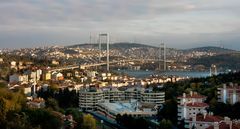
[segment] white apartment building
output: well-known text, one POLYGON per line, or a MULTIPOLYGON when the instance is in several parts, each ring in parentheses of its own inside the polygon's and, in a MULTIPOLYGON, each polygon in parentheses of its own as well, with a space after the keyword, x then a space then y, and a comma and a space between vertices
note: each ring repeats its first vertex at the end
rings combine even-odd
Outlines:
POLYGON ((165 92, 155 92, 150 88, 146 89, 141 87, 134 87, 132 88, 128 88, 125 92, 125 96, 127 100, 131 99, 135 99, 139 101, 139 102, 148 103, 154 103, 158 105, 163 104, 165 101, 165 92))
POLYGON ((136 88, 138 89, 131 88, 124 91, 121 91, 116 88, 105 88, 99 89, 95 88, 91 90, 90 91, 91 87, 89 90, 81 90, 79 96, 79 103, 80 109, 85 110, 96 110, 96 105, 100 102, 107 100, 110 102, 114 102, 129 101, 133 99, 138 101, 139 102, 147 104, 154 104, 158 106, 159 106, 165 102, 165 93, 163 92, 155 92, 147 90, 146 90, 143 88, 136 88))
POLYGON ((104 99, 109 100, 109 102, 111 102, 124 101, 125 100, 125 96, 124 91, 120 91, 116 88, 103 88, 102 90, 104 95, 104 99))
POLYGON ((140 87, 133 87, 131 88, 127 88, 129 89, 125 90, 125 96, 126 100, 135 99, 139 101, 141 100, 141 93, 144 92, 144 88, 140 87))
POLYGON ((183 96, 179 96, 178 99, 178 121, 183 120, 185 121, 185 128, 189 128, 189 124, 188 121, 196 117, 197 114, 206 114, 206 108, 209 107, 208 104, 204 103, 204 101, 206 98, 206 96, 203 96, 195 92, 190 92, 190 94, 186 95, 186 93, 183 93, 183 96))
POLYGON ((240 86, 237 84, 229 83, 229 85, 225 84, 223 84, 223 87, 219 88, 218 89, 218 102, 228 103, 232 104, 236 104, 235 103, 240 101, 240 86))
POLYGON ((148 103, 154 103, 158 105, 163 104, 165 101, 165 92, 142 92, 141 95, 141 102, 148 103))
POLYGON ((80 91, 79 96, 79 104, 80 110, 96 110, 97 106, 98 103, 104 99, 104 96, 102 91, 98 89, 90 89, 86 90, 80 91))

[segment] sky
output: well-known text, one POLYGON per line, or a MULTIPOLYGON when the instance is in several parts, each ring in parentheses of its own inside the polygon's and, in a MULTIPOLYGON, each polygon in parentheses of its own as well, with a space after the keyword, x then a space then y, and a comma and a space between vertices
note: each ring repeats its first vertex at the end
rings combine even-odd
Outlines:
POLYGON ((231 49, 240 50, 240 0, 0 0, 0 48, 13 48, 36 47, 54 45, 58 45, 62 46, 75 44, 88 43, 91 35, 92 41, 96 40, 99 33, 109 33, 111 42, 136 42, 156 46, 163 42, 169 47, 183 49, 204 46, 223 46, 231 49))

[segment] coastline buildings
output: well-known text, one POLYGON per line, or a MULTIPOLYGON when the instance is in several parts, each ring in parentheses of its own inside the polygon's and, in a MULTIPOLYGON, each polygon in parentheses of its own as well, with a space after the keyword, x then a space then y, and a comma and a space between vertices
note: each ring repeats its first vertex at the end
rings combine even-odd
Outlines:
POLYGON ((218 73, 217 72, 217 66, 213 64, 212 64, 210 68, 210 76, 214 76, 215 74, 215 77, 218 73))
POLYGON ((240 101, 240 86, 237 84, 229 83, 229 85, 225 84, 223 84, 223 87, 219 88, 218 89, 218 102, 228 103, 231 104, 235 104, 235 103, 240 101))

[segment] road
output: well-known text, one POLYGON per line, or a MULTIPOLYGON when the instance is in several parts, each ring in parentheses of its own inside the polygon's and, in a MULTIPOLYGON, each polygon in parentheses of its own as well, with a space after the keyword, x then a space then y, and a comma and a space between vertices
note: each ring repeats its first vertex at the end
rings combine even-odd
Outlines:
POLYGON ((85 112, 88 113, 94 116, 94 118, 98 120, 99 121, 101 121, 102 120, 104 124, 105 125, 109 127, 111 129, 127 129, 123 127, 122 127, 119 125, 114 121, 110 120, 103 116, 94 112, 85 112))

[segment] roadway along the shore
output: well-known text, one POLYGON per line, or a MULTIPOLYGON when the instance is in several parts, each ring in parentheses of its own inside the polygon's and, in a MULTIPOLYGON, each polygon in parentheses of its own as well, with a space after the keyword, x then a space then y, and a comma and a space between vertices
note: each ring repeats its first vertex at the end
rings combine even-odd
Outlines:
POLYGON ((100 121, 102 120, 104 125, 105 125, 111 128, 112 129, 127 129, 121 126, 115 122, 111 121, 105 117, 101 115, 94 112, 86 112, 84 113, 88 113, 94 116, 94 118, 100 121))

